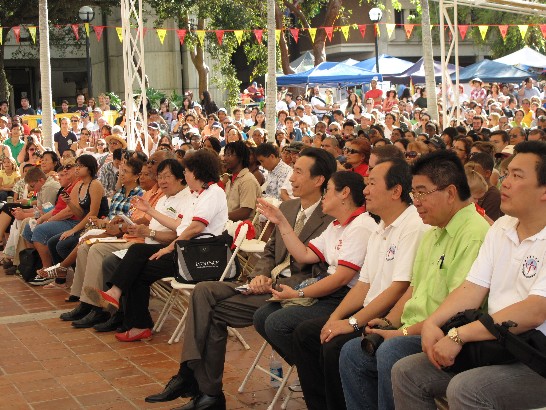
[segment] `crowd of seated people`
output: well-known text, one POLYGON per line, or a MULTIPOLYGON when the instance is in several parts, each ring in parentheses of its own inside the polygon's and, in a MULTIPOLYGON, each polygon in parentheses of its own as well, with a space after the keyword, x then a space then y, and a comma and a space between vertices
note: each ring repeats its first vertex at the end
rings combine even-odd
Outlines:
MULTIPOLYGON (((247 279, 199 282, 191 293, 184 331, 179 372, 170 379, 163 391, 145 398, 150 403, 192 398, 179 409, 226 409, 222 383, 228 328, 253 327, 289 365, 295 365, 308 409, 437 408, 436 399, 447 399, 450 408, 535 408, 545 406, 546 379, 520 362, 478 367, 457 373, 450 370, 470 343, 495 339, 478 321, 443 331, 440 327, 460 311, 484 307, 496 323, 515 321, 514 335, 534 328, 546 333, 545 211, 546 204, 546 99, 530 78, 519 91, 506 84, 485 86, 479 78, 472 80, 472 91, 460 101, 461 118, 450 124, 432 120, 427 108, 426 90, 383 93, 374 79, 368 91, 349 89, 347 101, 338 103, 315 86, 306 97, 279 90, 275 134, 269 136, 261 107, 219 108, 206 90, 198 103, 189 92, 180 108, 162 100, 158 110, 149 110, 149 124, 140 125, 141 136, 130 142, 124 132, 124 113, 111 125, 100 113, 111 108, 102 96, 99 106, 90 108, 79 95, 71 118, 61 119, 50 148, 45 146, 40 128, 29 130, 24 115, 7 116, 6 102, 0 102, 1 169, 0 174, 0 236, 4 249, 3 269, 6 275, 21 274, 21 255, 31 255, 39 265, 26 281, 44 291, 63 290, 72 309, 59 317, 75 329, 92 328, 98 332, 114 332, 119 343, 153 339, 154 319, 149 311, 150 285, 177 272, 175 243, 205 233, 220 236, 229 221, 254 221, 261 228, 267 219, 274 228, 263 237, 268 242, 247 279), (380 341, 371 353, 363 348, 363 333, 380 341)), ((453 111, 453 93, 447 98, 453 111)))

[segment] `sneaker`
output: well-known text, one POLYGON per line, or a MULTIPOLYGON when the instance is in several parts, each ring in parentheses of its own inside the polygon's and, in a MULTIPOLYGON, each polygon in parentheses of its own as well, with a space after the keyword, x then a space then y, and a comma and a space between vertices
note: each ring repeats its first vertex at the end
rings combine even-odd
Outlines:
POLYGON ((52 282, 56 279, 52 278, 43 278, 37 275, 34 279, 28 282, 30 284, 34 286, 43 286, 52 282))

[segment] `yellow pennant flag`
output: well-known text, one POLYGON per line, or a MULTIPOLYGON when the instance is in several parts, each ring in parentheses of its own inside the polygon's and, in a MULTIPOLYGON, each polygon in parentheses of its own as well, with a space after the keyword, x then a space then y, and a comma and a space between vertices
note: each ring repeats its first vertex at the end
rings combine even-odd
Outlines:
POLYGON ((433 23, 432 25, 431 23, 430 28, 431 33, 434 27, 433 23))
POLYGON ((27 27, 27 28, 29 32, 31 37, 34 44, 36 43, 36 34, 37 28, 33 26, 29 27, 27 27))
POLYGON ((317 29, 315 28, 308 28, 308 31, 311 38, 311 41, 314 43, 315 38, 317 29))
POLYGON ((84 23, 84 26, 87 37, 89 37, 90 33, 90 27, 89 23, 84 23))
POLYGON ((157 34, 161 44, 163 45, 167 30, 165 29, 156 29, 157 34))
POLYGON ((234 33, 238 44, 240 45, 242 41, 242 39, 244 32, 243 30, 234 30, 234 33))
POLYGON ((3 43, 3 27, 0 26, 0 45, 4 44, 3 43))
POLYGON ((200 46, 204 46, 204 41, 206 33, 204 30, 196 30, 196 34, 198 38, 199 42, 202 45, 200 46))
POLYGON ((478 27, 483 41, 484 40, 485 42, 487 32, 488 30, 488 26, 486 25, 479 25, 478 27))
POLYGON ((276 43, 280 43, 281 34, 281 30, 280 29, 276 29, 275 31, 275 35, 276 43))
POLYGON ((375 29, 375 34, 377 38, 380 38, 380 26, 376 23, 375 25, 374 23, 375 29))
POLYGON ((116 31, 120 42, 123 42, 123 31, 122 27, 116 27, 116 31))
POLYGON ((525 37, 529 26, 527 25, 518 25, 519 30, 522 37, 523 40, 525 37))
POLYGON ((341 26, 340 28, 343 35, 346 41, 348 41, 349 31, 350 26, 346 25, 348 26, 341 26))
POLYGON ((394 24, 386 24, 387 34, 388 34, 388 38, 391 39, 395 29, 396 25, 394 24))

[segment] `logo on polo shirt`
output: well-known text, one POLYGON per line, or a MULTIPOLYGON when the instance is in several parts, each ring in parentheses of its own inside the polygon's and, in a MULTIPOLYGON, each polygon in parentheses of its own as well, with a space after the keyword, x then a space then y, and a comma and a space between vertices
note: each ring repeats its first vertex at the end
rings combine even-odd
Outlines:
POLYGON ((395 244, 391 244, 386 254, 386 261, 390 261, 394 259, 396 251, 397 248, 395 244))
POLYGON ((528 256, 524 261, 522 267, 522 272, 523 276, 527 278, 531 278, 535 276, 537 274, 538 270, 538 265, 540 261, 537 257, 533 256, 528 256))
POLYGON ((337 251, 341 250, 343 241, 341 240, 343 239, 339 239, 338 242, 338 243, 335 248, 337 251))

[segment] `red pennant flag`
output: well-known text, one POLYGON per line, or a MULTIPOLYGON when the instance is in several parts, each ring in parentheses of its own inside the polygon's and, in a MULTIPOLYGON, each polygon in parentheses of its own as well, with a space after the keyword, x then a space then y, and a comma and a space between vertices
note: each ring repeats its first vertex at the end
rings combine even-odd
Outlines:
POLYGON ((460 25, 458 26, 462 41, 463 40, 464 40, 466 36, 467 30, 468 32, 469 25, 460 25))
POLYGON ((546 24, 543 24, 539 25, 539 26, 544 38, 546 38, 546 24))
POLYGON ((332 42, 333 31, 333 27, 323 27, 330 42, 331 40, 332 42))
POLYGON ((254 32, 256 38, 259 44, 262 44, 263 32, 263 30, 261 29, 255 29, 254 32))
POLYGON ((20 26, 17 26, 12 28, 15 36, 16 42, 19 43, 20 41, 20 26))
POLYGON ((290 31, 296 43, 298 43, 299 33, 299 29, 297 28, 290 28, 290 31))
POLYGON ((79 25, 77 24, 72 24, 71 26, 73 31, 77 41, 78 39, 79 41, 79 25))
POLYGON ((499 25, 499 28, 502 39, 504 40, 507 34, 508 28, 510 26, 506 25, 499 25))
POLYGON ((406 35, 407 39, 409 40, 410 38, 415 25, 413 24, 404 24, 404 28, 406 35))
POLYGON ((219 45, 222 45, 224 33, 224 30, 216 30, 216 34, 219 45))
POLYGON ((94 26, 94 30, 97 38, 97 40, 99 43, 104 29, 104 26, 94 26))
POLYGON ((364 38, 366 31, 366 25, 358 25, 359 30, 363 38, 364 38))
POLYGON ((183 45, 184 41, 187 31, 188 30, 182 29, 178 29, 177 32, 178 37, 181 45, 183 45))

